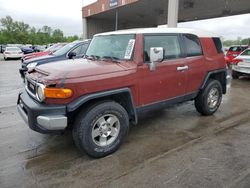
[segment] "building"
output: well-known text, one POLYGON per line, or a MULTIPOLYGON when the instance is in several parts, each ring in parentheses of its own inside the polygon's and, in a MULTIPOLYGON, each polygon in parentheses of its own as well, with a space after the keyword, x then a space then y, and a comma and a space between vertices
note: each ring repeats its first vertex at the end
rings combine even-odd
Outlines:
POLYGON ((178 22, 182 22, 212 18, 226 16, 248 13, 250 12, 250 0, 99 0, 94 3, 82 8, 83 30, 84 38, 91 38, 94 34, 107 31, 111 31, 119 29, 123 29, 143 27, 154 27, 158 25, 168 24, 169 27, 176 27, 178 22))

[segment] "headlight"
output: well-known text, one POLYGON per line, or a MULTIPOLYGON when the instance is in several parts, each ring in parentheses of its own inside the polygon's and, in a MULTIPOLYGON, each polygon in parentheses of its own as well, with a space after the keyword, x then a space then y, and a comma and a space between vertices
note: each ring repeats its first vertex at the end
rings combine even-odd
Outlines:
POLYGON ((37 84, 36 87, 36 96, 38 100, 42 102, 42 100, 43 102, 45 98, 44 91, 45 86, 41 84, 37 84))
POLYGON ((27 68, 31 69, 32 68, 33 68, 38 64, 36 63, 31 63, 27 65, 27 68))

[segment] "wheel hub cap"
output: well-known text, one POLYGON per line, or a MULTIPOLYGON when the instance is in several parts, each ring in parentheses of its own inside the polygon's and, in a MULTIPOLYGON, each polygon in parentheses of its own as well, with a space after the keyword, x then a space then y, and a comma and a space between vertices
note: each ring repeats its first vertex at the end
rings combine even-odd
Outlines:
POLYGON ((219 99, 219 92, 217 88, 213 88, 209 91, 208 95, 208 99, 207 101, 209 108, 215 108, 218 103, 219 99))
POLYGON ((111 114, 107 114, 102 116, 94 123, 94 125, 92 129, 92 139, 95 144, 99 146, 107 146, 111 144, 115 141, 119 134, 120 130, 120 124, 119 120, 115 115, 111 114))

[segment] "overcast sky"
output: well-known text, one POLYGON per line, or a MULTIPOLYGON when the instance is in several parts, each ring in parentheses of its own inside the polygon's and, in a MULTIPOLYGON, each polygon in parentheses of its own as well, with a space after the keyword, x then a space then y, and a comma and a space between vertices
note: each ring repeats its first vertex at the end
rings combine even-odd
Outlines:
MULTIPOLYGON (((47 25, 55 29, 57 28, 62 29, 65 35, 82 35, 82 29, 81 8, 84 1, 84 5, 94 2, 95 0, 53 0, 0 0, 0 18, 10 15, 14 20, 22 21, 28 24, 37 28, 41 28, 42 26, 47 25)), ((211 31, 216 33, 222 36, 226 39, 236 39, 239 35, 239 37, 246 38, 250 36, 250 14, 242 15, 212 19, 192 22, 188 22, 179 24, 179 27, 198 28, 211 31)))

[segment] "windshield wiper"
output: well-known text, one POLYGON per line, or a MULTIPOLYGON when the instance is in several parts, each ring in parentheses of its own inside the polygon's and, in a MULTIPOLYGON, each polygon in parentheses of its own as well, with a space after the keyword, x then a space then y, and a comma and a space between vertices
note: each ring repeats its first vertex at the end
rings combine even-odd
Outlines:
POLYGON ((112 60, 110 61, 120 63, 119 59, 120 61, 120 59, 116 57, 110 56, 103 56, 102 55, 101 60, 112 60))
POLYGON ((100 59, 100 56, 94 55, 85 55, 84 58, 91 60, 96 60, 100 59))

